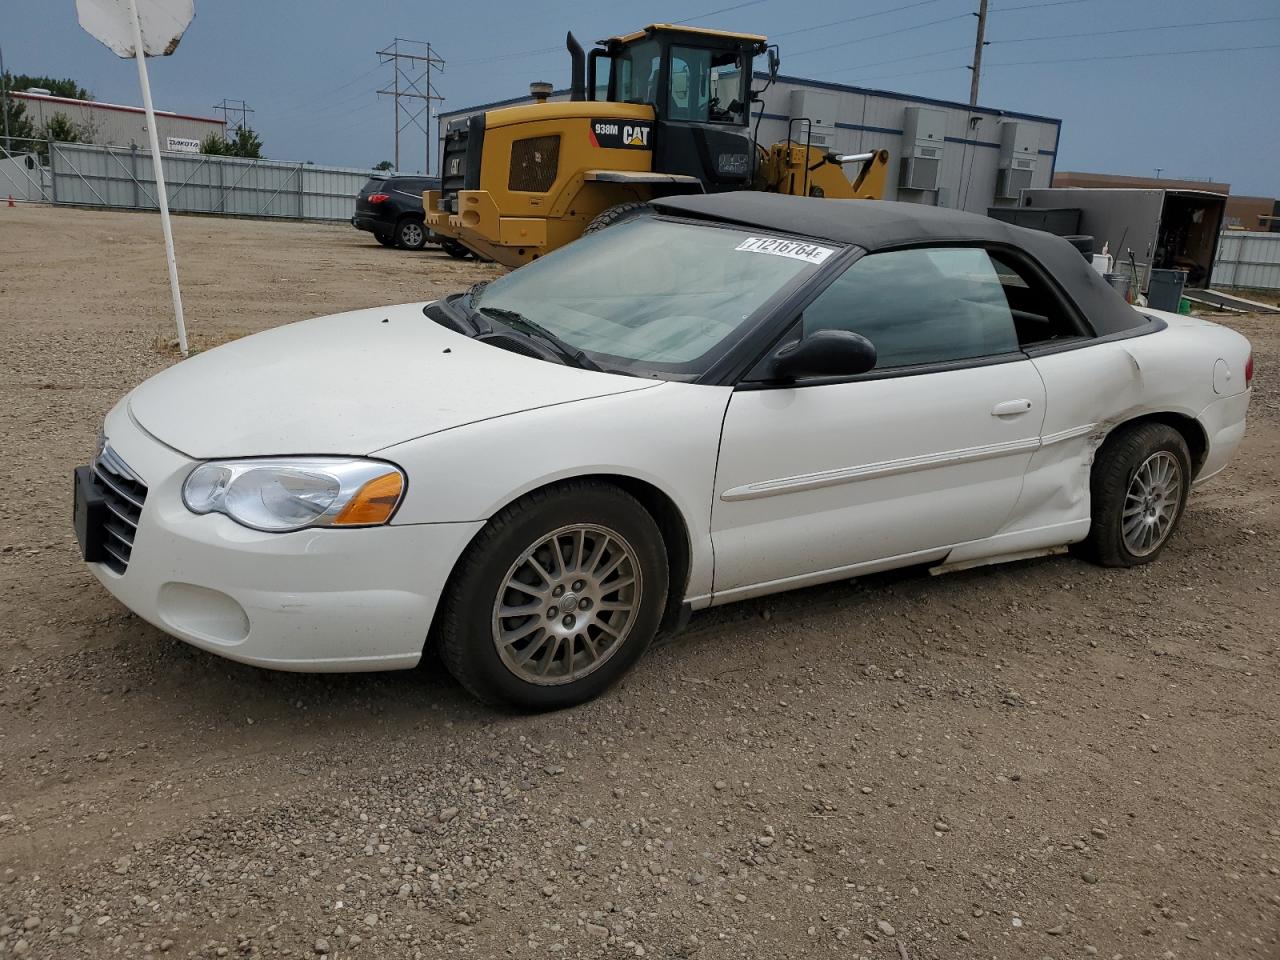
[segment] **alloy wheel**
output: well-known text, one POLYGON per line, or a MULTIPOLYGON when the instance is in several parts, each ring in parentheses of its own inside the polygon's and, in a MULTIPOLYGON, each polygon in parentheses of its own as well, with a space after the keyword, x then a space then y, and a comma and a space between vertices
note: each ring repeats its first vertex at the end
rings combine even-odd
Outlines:
POLYGON ((1137 469, 1126 493, 1122 517, 1122 534, 1126 549, 1136 557, 1147 556, 1159 548, 1171 533, 1181 505, 1183 494, 1182 467, 1174 453, 1162 450, 1148 457, 1137 469))
POLYGON ((617 532, 598 525, 574 524, 557 529, 529 546, 509 569, 499 588, 492 615, 492 638, 503 664, 523 681, 541 685, 565 684, 581 679, 599 668, 623 646, 640 610, 643 587, 640 563, 632 546, 617 532))

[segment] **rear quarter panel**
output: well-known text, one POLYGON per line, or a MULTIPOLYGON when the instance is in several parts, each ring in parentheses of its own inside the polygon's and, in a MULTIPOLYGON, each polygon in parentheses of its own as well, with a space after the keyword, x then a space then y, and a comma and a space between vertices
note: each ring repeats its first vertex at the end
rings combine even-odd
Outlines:
MULTIPOLYGON (((1148 334, 1105 342, 1035 358, 1036 366, 1045 381, 1047 400, 1041 447, 1033 456, 1017 508, 1002 533, 1062 524, 1076 524, 1082 537, 1090 514, 1089 477, 1096 451, 1117 426, 1150 414, 1172 413, 1200 422, 1203 413, 1225 395, 1214 392, 1214 367, 1221 361, 1230 370, 1229 393, 1244 393, 1243 367, 1249 352, 1248 340, 1233 331, 1207 321, 1155 311, 1143 312, 1166 323, 1165 328, 1148 334)), ((1206 428, 1211 445, 1214 433, 1206 428)))

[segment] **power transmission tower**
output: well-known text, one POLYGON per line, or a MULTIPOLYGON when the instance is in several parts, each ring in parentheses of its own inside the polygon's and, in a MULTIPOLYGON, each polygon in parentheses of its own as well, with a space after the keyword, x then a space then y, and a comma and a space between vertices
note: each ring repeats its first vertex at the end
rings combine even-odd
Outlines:
POLYGON ((976 106, 978 101, 982 55, 983 49, 986 44, 985 36, 988 8, 988 0, 980 0, 979 11, 975 14, 978 20, 975 46, 972 66, 970 68, 972 72, 970 98, 969 102, 970 106, 976 106))
POLYGON ((432 145, 433 139, 429 129, 432 103, 444 99, 434 88, 431 77, 434 68, 442 72, 446 62, 435 54, 429 42, 396 38, 392 44, 377 52, 382 64, 393 63, 393 84, 376 92, 394 98, 395 134, 394 161, 396 171, 400 169, 400 134, 411 125, 416 126, 425 135, 425 174, 430 175, 432 145), (423 105, 416 107, 400 104, 405 99, 421 101, 423 105), (399 50, 401 43, 406 45, 406 51, 399 50), (427 115, 426 126, 422 121, 423 114, 427 115), (402 121, 402 112, 406 119, 402 121))
POLYGON ((248 115, 256 111, 248 107, 244 100, 232 100, 225 98, 218 104, 214 105, 213 109, 222 113, 224 121, 224 127, 230 131, 232 127, 231 117, 238 115, 239 119, 234 128, 239 129, 248 128, 248 115))

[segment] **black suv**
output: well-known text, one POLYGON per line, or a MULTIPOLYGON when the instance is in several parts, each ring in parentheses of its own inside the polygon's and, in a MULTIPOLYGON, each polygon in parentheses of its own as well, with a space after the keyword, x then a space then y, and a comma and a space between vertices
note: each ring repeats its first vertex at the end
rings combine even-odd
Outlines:
POLYGON ((374 176, 365 184, 357 198, 352 225, 358 229, 372 232, 380 244, 419 251, 431 237, 424 224, 423 193, 428 190, 440 190, 440 181, 436 178, 401 176, 374 176))

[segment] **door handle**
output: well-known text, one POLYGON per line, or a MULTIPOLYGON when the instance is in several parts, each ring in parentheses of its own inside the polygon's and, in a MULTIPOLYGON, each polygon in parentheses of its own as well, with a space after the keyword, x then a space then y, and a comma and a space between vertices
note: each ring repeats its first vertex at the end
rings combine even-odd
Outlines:
POLYGON ((997 404, 992 408, 991 415, 995 417, 1010 417, 1024 414, 1028 412, 1032 409, 1032 402, 1027 399, 1018 399, 1002 402, 997 404))

